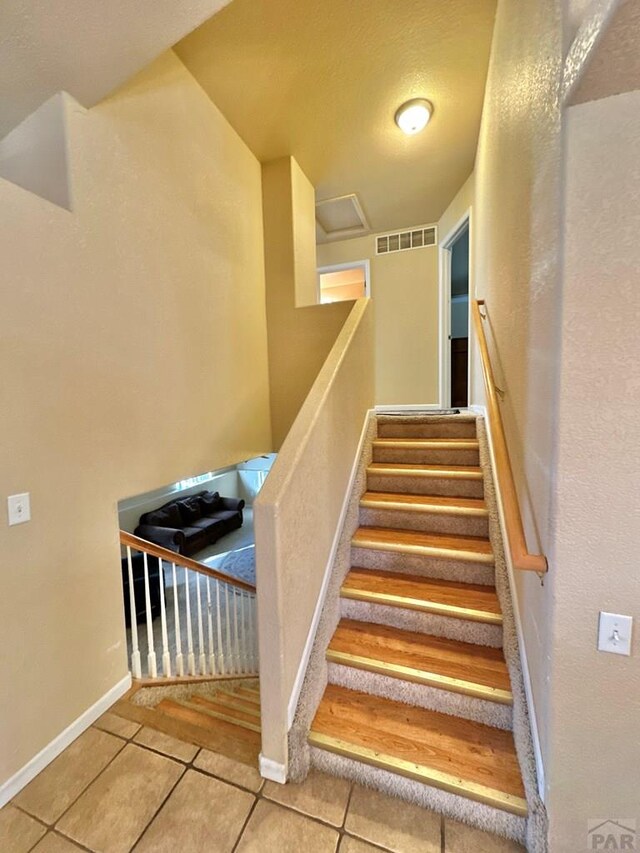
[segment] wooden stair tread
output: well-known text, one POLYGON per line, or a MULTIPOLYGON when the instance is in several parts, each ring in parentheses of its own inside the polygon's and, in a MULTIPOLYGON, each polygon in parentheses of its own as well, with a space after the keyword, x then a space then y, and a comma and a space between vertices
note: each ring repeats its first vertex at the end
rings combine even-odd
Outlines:
POLYGON ((226 733, 230 737, 248 740, 253 743, 260 744, 261 739, 259 730, 249 729, 232 721, 225 719, 221 716, 215 717, 203 708, 180 701, 166 698, 159 702, 155 709, 162 714, 206 731, 213 731, 217 733, 226 733))
POLYGON ((255 705, 260 706, 260 695, 258 691, 254 691, 247 688, 237 688, 233 691, 233 695, 236 695, 244 701, 251 703, 255 705))
POLYGON ((260 706, 249 700, 228 691, 218 691, 210 699, 218 705, 223 705, 231 710, 235 710, 255 716, 260 717, 260 706))
POLYGON ((340 592, 342 597, 446 615, 450 617, 501 625, 503 620, 499 601, 494 587, 455 582, 409 575, 401 573, 353 567, 346 576, 340 592))
POLYGON ((444 449, 461 450, 477 450, 479 447, 479 440, 472 438, 412 438, 378 438, 373 441, 373 446, 381 448, 416 449, 429 449, 440 450, 444 449))
POLYGON ((370 508, 412 511, 445 514, 475 515, 485 517, 489 515, 484 499, 419 495, 414 494, 365 491, 360 500, 360 506, 370 508))
POLYGON ((506 704, 513 703, 508 671, 502 650, 404 630, 393 627, 342 618, 328 646, 327 659, 333 662, 381 673, 388 676, 429 685, 506 704))
POLYGON ((359 527, 355 532, 351 542, 354 547, 369 548, 380 550, 397 551, 403 553, 413 553, 492 564, 495 559, 489 538, 460 535, 445 534, 377 527, 359 527))
POLYGON ((526 801, 512 733, 460 718, 353 691, 331 684, 326 689, 312 724, 309 739, 312 745, 367 763, 520 815, 526 815, 526 801))
POLYGON ((372 462, 367 468, 367 473, 380 476, 422 476, 426 477, 483 480, 483 474, 480 466, 420 464, 410 463, 388 463, 372 462))
POLYGON ((214 713, 227 721, 239 725, 260 726, 260 718, 253 712, 247 712, 237 708, 231 708, 223 703, 209 698, 197 695, 193 695, 185 704, 189 706, 198 706, 206 710, 214 713))

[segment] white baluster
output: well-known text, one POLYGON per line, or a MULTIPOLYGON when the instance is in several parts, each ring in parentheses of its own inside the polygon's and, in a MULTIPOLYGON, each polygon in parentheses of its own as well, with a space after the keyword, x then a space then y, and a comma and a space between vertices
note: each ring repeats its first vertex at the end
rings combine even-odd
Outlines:
POLYGON ((131 546, 126 546, 127 558, 127 564, 129 587, 129 603, 131 626, 131 642, 132 646, 131 659, 132 676, 136 678, 141 678, 142 674, 141 669, 141 660, 138 641, 137 618, 132 563, 131 546))
POLYGON ((207 673, 206 656, 204 646, 204 639, 201 596, 200 575, 196 573, 197 608, 198 612, 198 643, 199 659, 200 675, 206 675, 207 673))
POLYGON ((234 673, 231 641, 231 622, 229 596, 229 584, 225 583, 225 620, 226 646, 227 650, 226 654, 227 662, 227 673, 234 673))
POLYGON ((187 620, 188 663, 188 674, 194 676, 197 674, 196 670, 193 643, 193 636, 191 611, 189 576, 188 571, 185 567, 186 608, 187 620))
POLYGON ((240 634, 241 660, 241 668, 243 673, 248 673, 250 668, 249 665, 248 655, 247 634, 246 607, 246 593, 241 590, 240 593, 240 625, 241 629, 240 634))
POLYGON ((234 672, 241 672, 240 659, 240 654, 238 630, 238 596, 235 588, 232 593, 233 595, 233 622, 234 644, 234 663, 235 661, 234 672))
POLYGON ((213 632, 213 623, 212 606, 210 586, 210 579, 208 576, 205 578, 207 595, 207 608, 208 630, 209 654, 209 665, 210 673, 212 676, 216 674, 216 667, 213 632))
POLYGON ((176 674, 180 677, 184 677, 184 663, 181 642, 181 631, 179 605, 177 580, 176 573, 176 564, 172 562, 172 573, 174 604, 174 618, 176 642, 176 674))
POLYGON ((147 552, 143 552, 144 577, 145 593, 145 603, 146 613, 148 653, 147 657, 148 667, 148 676, 152 678, 157 678, 157 664, 156 659, 152 618, 150 595, 150 588, 148 566, 148 557, 147 552))
POLYGON ((163 675, 166 677, 171 677, 171 665, 168 638, 166 614, 166 608, 163 564, 162 560, 158 559, 159 580, 160 588, 161 624, 163 651, 162 655, 163 669, 163 675))
POLYGON ((223 674, 225 673, 225 660, 222 636, 222 625, 220 601, 220 582, 216 580, 215 582, 216 598, 216 624, 217 634, 218 656, 218 671, 223 674))

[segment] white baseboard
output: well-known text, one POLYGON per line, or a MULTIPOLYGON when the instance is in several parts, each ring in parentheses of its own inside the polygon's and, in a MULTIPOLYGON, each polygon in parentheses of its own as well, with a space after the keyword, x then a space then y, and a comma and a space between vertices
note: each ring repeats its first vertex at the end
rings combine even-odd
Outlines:
MULTIPOLYGON (((545 801, 545 775, 537 719, 526 648, 520 615, 520 608, 504 519, 504 514, 500 489, 496 475, 494 481, 497 499, 502 537, 512 599, 514 616, 522 669, 524 686, 531 725, 532 740, 534 752, 538 785, 538 792, 541 799, 545 801)), ((474 405, 469 407, 484 418, 486 428, 493 472, 496 470, 494 450, 490 424, 487 415, 486 407, 481 405, 474 405)))
POLYGON ((353 464, 337 524, 333 542, 325 569, 322 584, 300 663, 288 704, 287 721, 287 730, 291 729, 299 699, 320 618, 323 608, 335 557, 337 551, 357 472, 367 430, 373 410, 368 410, 366 414, 353 464))
POLYGON ((373 408, 376 413, 395 412, 400 412, 404 411, 409 412, 413 411, 418 412, 426 410, 440 410, 441 406, 437 403, 427 403, 425 404, 397 405, 377 405, 373 408))
POLYGON ((129 674, 115 685, 95 703, 82 714, 16 773, 0 786, 0 808, 14 797, 39 773, 49 764, 68 746, 131 688, 131 674, 129 674))
POLYGON ((285 784, 287 780, 287 775, 285 765, 265 757, 260 752, 259 759, 259 767, 260 775, 264 778, 281 784, 285 784))

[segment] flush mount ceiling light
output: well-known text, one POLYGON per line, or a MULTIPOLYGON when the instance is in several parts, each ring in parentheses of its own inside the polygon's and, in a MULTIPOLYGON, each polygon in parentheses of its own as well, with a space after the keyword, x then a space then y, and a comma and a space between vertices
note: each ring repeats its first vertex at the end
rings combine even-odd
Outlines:
POLYGON ((419 132, 425 128, 431 117, 433 110, 433 106, 427 99, 417 98, 408 101, 401 105, 396 112, 395 117, 395 121, 398 127, 407 135, 413 135, 419 132))

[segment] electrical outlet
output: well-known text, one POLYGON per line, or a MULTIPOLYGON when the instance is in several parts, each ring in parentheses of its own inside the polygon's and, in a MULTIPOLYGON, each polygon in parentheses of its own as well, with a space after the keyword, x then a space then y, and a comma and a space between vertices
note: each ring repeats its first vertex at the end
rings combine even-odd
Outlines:
POLYGON ((31 517, 30 508, 30 493, 23 493, 10 496, 7 497, 8 507, 8 522, 10 526, 30 521, 31 517))
POLYGON ((598 640, 598 650, 623 655, 629 656, 631 652, 632 617, 624 615, 600 612, 598 640))

